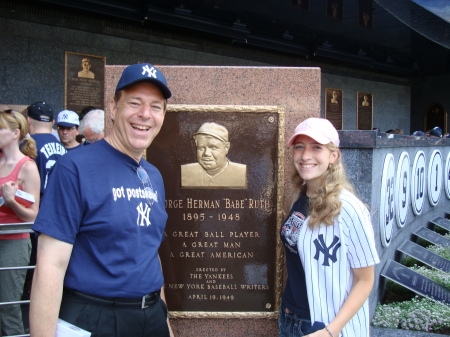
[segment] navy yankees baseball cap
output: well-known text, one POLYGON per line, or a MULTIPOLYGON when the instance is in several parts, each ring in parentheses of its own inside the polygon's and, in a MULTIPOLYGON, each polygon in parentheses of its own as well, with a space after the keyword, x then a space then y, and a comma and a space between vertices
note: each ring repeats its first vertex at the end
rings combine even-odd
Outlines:
POLYGON ((117 85, 115 93, 131 85, 141 81, 147 81, 155 85, 162 91, 163 95, 166 99, 170 98, 172 94, 167 85, 167 82, 165 77, 157 68, 152 65, 148 63, 140 63, 131 65, 125 68, 119 81, 117 85))
POLYGON ((442 129, 439 127, 437 126, 435 127, 429 132, 430 136, 438 137, 442 137, 442 129))
POLYGON ((28 116, 33 119, 39 121, 48 122, 52 122, 53 120, 53 110, 46 102, 42 101, 38 101, 30 105, 27 109, 27 116, 28 116))

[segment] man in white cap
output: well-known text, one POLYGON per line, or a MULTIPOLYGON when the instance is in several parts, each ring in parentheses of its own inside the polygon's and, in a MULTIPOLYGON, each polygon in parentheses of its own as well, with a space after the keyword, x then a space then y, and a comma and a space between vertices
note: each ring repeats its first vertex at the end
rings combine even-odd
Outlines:
POLYGON ((173 336, 168 323, 168 312, 164 300, 164 280, 158 250, 163 239, 167 218, 164 186, 160 172, 143 158, 144 153, 161 129, 171 92, 167 86, 166 78, 156 67, 147 63, 129 65, 124 70, 115 90, 115 95, 109 105, 110 117, 113 122, 112 128, 105 138, 61 158, 53 169, 41 208, 32 229, 39 234, 37 263, 34 276, 30 302, 30 332, 33 337, 44 337, 55 336, 57 317, 88 331, 97 337, 124 336, 151 336, 166 337, 173 336))
POLYGON ((73 111, 69 110, 62 110, 58 115, 56 124, 59 137, 61 142, 68 152, 69 151, 83 147, 83 145, 76 141, 76 136, 79 134, 78 130, 80 122, 79 121, 79 117, 77 113, 73 111))
POLYGON ((232 162, 227 158, 230 147, 230 143, 228 139, 228 130, 223 126, 219 124, 211 122, 207 122, 202 125, 193 136, 197 150, 197 163, 186 164, 181 166, 181 186, 187 188, 191 187, 216 188, 229 188, 242 189, 247 187, 246 165, 232 162))

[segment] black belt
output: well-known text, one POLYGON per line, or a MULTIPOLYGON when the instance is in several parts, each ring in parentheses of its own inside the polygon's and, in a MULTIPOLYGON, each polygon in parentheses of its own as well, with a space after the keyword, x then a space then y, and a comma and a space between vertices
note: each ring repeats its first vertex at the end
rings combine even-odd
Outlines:
POLYGON ((126 298, 116 297, 114 298, 97 296, 88 294, 68 288, 64 288, 64 291, 80 297, 82 297, 96 303, 114 306, 129 307, 135 307, 140 309, 144 309, 148 307, 152 304, 158 301, 160 297, 160 290, 148 294, 141 297, 135 298, 126 298))

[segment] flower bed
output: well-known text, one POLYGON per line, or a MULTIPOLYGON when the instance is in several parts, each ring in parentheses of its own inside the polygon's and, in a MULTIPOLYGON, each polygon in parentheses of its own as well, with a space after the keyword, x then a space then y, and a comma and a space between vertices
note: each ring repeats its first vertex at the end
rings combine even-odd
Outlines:
MULTIPOLYGON (((441 334, 450 335, 450 307, 446 305, 417 295, 411 291, 391 281, 388 281, 384 298, 382 303, 377 306, 372 322, 372 326, 379 327, 421 331, 441 334)), ((450 274, 427 266, 410 257, 404 257, 402 263, 417 272, 429 278, 450 289, 450 274)), ((418 242, 431 251, 445 258, 450 260, 450 247, 443 247, 429 244, 425 242, 418 242)), ((444 235, 450 240, 450 233, 444 235)))

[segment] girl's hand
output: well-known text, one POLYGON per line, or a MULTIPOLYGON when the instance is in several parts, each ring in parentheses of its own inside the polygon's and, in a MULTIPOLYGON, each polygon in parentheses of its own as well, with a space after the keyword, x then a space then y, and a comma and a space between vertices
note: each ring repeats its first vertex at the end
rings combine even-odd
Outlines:
POLYGON ((322 329, 320 330, 319 330, 313 333, 307 335, 304 337, 331 337, 329 333, 328 333, 326 329, 322 329))
POLYGON ((2 186, 2 194, 4 198, 6 205, 13 203, 15 199, 14 198, 19 185, 19 182, 10 181, 5 183, 2 186))

